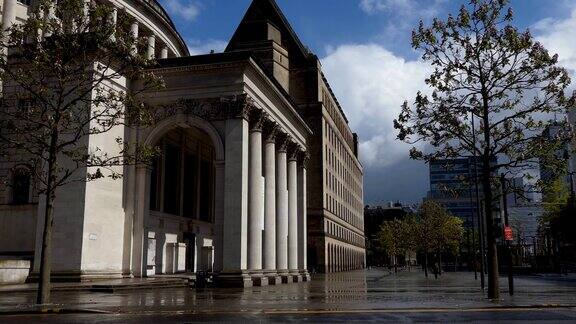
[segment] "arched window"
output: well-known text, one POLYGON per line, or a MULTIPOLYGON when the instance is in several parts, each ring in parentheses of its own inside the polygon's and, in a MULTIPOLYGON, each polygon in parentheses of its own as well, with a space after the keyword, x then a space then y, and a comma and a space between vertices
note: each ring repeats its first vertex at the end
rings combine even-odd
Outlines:
POLYGON ((26 167, 18 167, 13 170, 12 175, 11 188, 12 196, 11 203, 17 205, 28 204, 30 201, 30 199, 31 171, 26 167))

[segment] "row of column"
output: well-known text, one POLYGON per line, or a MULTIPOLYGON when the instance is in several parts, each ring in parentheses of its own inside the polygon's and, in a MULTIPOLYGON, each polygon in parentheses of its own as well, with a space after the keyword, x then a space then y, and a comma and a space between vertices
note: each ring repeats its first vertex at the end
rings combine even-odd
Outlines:
POLYGON ((365 259, 365 255, 363 251, 359 251, 342 246, 334 244, 327 244, 327 267, 326 272, 335 272, 356 270, 364 268, 365 259))
POLYGON ((248 269, 253 275, 261 272, 266 277, 303 274, 307 268, 306 259, 306 164, 307 158, 306 153, 285 134, 280 132, 278 125, 269 119, 260 111, 256 111, 250 117, 249 147, 248 218, 248 269))
MULTIPOLYGON (((146 59, 152 59, 156 58, 156 36, 153 34, 147 36, 146 59)), ((135 41, 139 36, 139 23, 134 21, 131 25, 131 35, 135 41)), ((168 57, 169 49, 165 44, 161 50, 158 58, 163 59, 168 57)), ((137 42, 135 42, 132 47, 132 52, 135 56, 138 53, 137 42)))
MULTIPOLYGON (((2 11, 2 29, 6 30, 16 22, 16 12, 17 0, 4 0, 2 11)), ((152 59, 156 58, 156 45, 157 41, 154 33, 147 36, 146 59, 152 59)), ((140 24, 136 21, 131 24, 131 35, 135 41, 138 39, 140 30, 140 24)), ((118 17, 118 9, 113 6, 109 19, 109 23, 116 28, 118 17)), ((158 58, 163 59, 168 58, 169 50, 167 45, 163 45, 160 51, 158 58)), ((47 18, 55 18, 55 8, 51 7, 47 18)), ((137 42, 132 47, 133 54, 138 54, 137 42)), ((88 0, 85 5, 85 15, 88 16, 89 2, 88 0)), ((113 39, 116 36, 112 35, 113 39)), ((48 34, 43 36, 49 36, 48 34)))
MULTIPOLYGON (((153 33, 146 36, 146 44, 145 57, 148 59, 156 59, 156 49, 157 37, 153 33)), ((135 20, 131 25, 130 29, 130 33, 133 38, 134 42, 132 46, 132 52, 134 55, 138 54, 138 41, 140 30, 140 24, 135 20)), ((116 28, 118 16, 118 8, 113 7, 110 14, 109 23, 115 28, 116 28)), ((164 44, 161 49, 158 58, 163 59, 168 58, 169 52, 168 46, 164 44)))

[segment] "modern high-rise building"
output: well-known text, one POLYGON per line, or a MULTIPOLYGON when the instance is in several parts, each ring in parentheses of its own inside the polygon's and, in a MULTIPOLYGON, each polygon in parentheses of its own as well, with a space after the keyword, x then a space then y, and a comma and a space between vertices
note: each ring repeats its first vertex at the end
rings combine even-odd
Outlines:
MULTIPOLYGON (((463 158, 445 159, 441 159, 430 162, 429 166, 430 182, 430 190, 427 198, 437 202, 446 208, 450 213, 461 218, 464 222, 465 227, 471 228, 477 221, 476 217, 478 212, 477 208, 475 175, 477 171, 479 175, 481 171, 481 162, 480 158, 476 158, 477 164, 475 165, 473 157, 461 157, 463 158)), ((480 199, 483 195, 482 192, 482 186, 479 180, 478 187, 480 199)))

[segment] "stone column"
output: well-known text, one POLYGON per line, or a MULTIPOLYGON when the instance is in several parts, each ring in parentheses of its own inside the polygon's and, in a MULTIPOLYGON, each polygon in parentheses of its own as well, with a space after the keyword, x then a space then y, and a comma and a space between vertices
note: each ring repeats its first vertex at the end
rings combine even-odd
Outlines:
POLYGON ((279 134, 277 142, 276 169, 276 269, 281 276, 283 282, 292 282, 291 277, 288 276, 288 247, 287 243, 288 233, 288 194, 287 171, 287 145, 288 143, 286 134, 279 134))
POLYGON ((150 179, 151 171, 148 166, 141 165, 137 167, 136 174, 136 205, 133 223, 133 243, 132 266, 132 272, 135 277, 146 277, 147 273, 148 232, 147 227, 147 220, 149 216, 150 179))
POLYGON ((307 164, 309 158, 307 152, 302 152, 299 157, 298 176, 298 230, 298 267, 303 277, 303 279, 308 280, 309 276, 307 269, 307 193, 306 189, 307 183, 307 164))
POLYGON ((163 59, 168 58, 168 48, 167 46, 163 46, 160 53, 160 59, 163 59))
POLYGON ((246 271, 247 266, 248 208, 248 166, 249 132, 248 117, 243 115, 226 120, 225 135, 224 198, 223 238, 222 272, 218 275, 217 280, 220 285, 247 287, 252 286, 252 282, 246 271))
POLYGON ((264 165, 265 187, 264 225, 263 262, 265 274, 269 279, 269 284, 277 284, 281 283, 281 279, 277 276, 276 267, 276 144, 275 144, 278 127, 276 123, 272 122, 266 122, 264 130, 265 139, 264 142, 264 165))
MULTIPOLYGON (((56 14, 56 7, 55 9, 56 2, 51 2, 53 3, 50 3, 47 14, 44 15, 44 20, 48 21, 52 20, 57 19, 56 14)), ((44 33, 43 37, 49 37, 53 35, 53 30, 49 29, 47 30, 45 30, 44 33)))
POLYGON ((214 272, 221 272, 223 269, 223 248, 224 240, 223 235, 224 227, 224 199, 225 177, 225 165, 224 161, 216 161, 215 166, 215 185, 214 216, 214 262, 214 272))
POLYGON ((154 35, 150 35, 148 38, 147 43, 147 49, 146 58, 149 59, 154 59, 155 57, 155 45, 156 39, 154 35))
POLYGON ((113 31, 110 37, 111 40, 114 41, 116 40, 116 35, 117 17, 117 13, 118 15, 117 8, 115 7, 113 7, 111 13, 110 11, 109 22, 110 24, 113 29, 113 31))
POLYGON ((297 280, 301 278, 298 273, 298 207, 297 202, 298 198, 297 177, 297 165, 298 149, 296 145, 292 145, 292 147, 289 151, 288 164, 288 237, 288 267, 291 275, 297 280))
POLYGON ((131 51, 132 55, 137 55, 138 51, 138 41, 139 27, 139 23, 137 22, 133 22, 131 25, 131 33, 132 41, 134 42, 131 47, 131 51))
POLYGON ((11 27, 14 23, 16 20, 16 10, 17 0, 4 0, 3 6, 2 19, 2 28, 4 31, 11 27))
POLYGON ((261 111, 254 111, 250 117, 250 126, 249 163, 249 193, 248 230, 249 234, 248 239, 248 269, 254 277, 254 284, 259 285, 263 285, 265 280, 262 280, 262 233, 264 225, 263 213, 264 211, 264 196, 262 180, 262 131, 264 116, 261 111))

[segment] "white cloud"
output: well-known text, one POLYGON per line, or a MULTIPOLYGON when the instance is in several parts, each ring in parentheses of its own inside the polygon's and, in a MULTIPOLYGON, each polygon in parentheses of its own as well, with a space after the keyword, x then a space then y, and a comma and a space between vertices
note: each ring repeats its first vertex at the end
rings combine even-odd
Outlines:
POLYGON ((360 8, 365 12, 369 14, 375 14, 375 13, 394 9, 395 8, 402 8, 406 9, 411 7, 411 0, 362 0, 360 3, 360 8))
POLYGON ((375 14, 381 12, 392 12, 395 14, 399 14, 403 16, 409 15, 416 18, 425 17, 430 17, 437 14, 442 4, 446 3, 446 0, 428 0, 424 1, 412 0, 361 0, 359 4, 360 9, 369 14, 375 14))
POLYGON ((330 52, 322 61, 323 68, 350 122, 351 128, 359 133, 361 144, 361 156, 363 163, 368 166, 381 167, 388 166, 408 157, 409 145, 396 140, 397 133, 393 126, 393 120, 397 118, 404 100, 413 101, 417 91, 427 89, 424 81, 431 71, 429 66, 421 61, 408 61, 401 57, 395 55, 380 45, 372 44, 343 45, 330 52))
POLYGON ((200 7, 198 3, 187 0, 164 0, 163 4, 169 13, 173 16, 177 16, 186 21, 192 21, 196 19, 200 12, 200 7))
POLYGON ((188 48, 190 52, 190 55, 196 55, 207 54, 211 52, 212 50, 217 53, 221 52, 225 49, 227 45, 226 41, 212 39, 203 41, 197 40, 191 39, 193 40, 188 40, 188 48))
POLYGON ((561 19, 547 18, 540 21, 534 25, 534 29, 536 32, 536 37, 552 54, 557 53, 559 56, 559 64, 570 70, 573 76, 576 74, 576 42, 572 41, 576 27, 576 5, 573 5, 569 18, 561 19))

